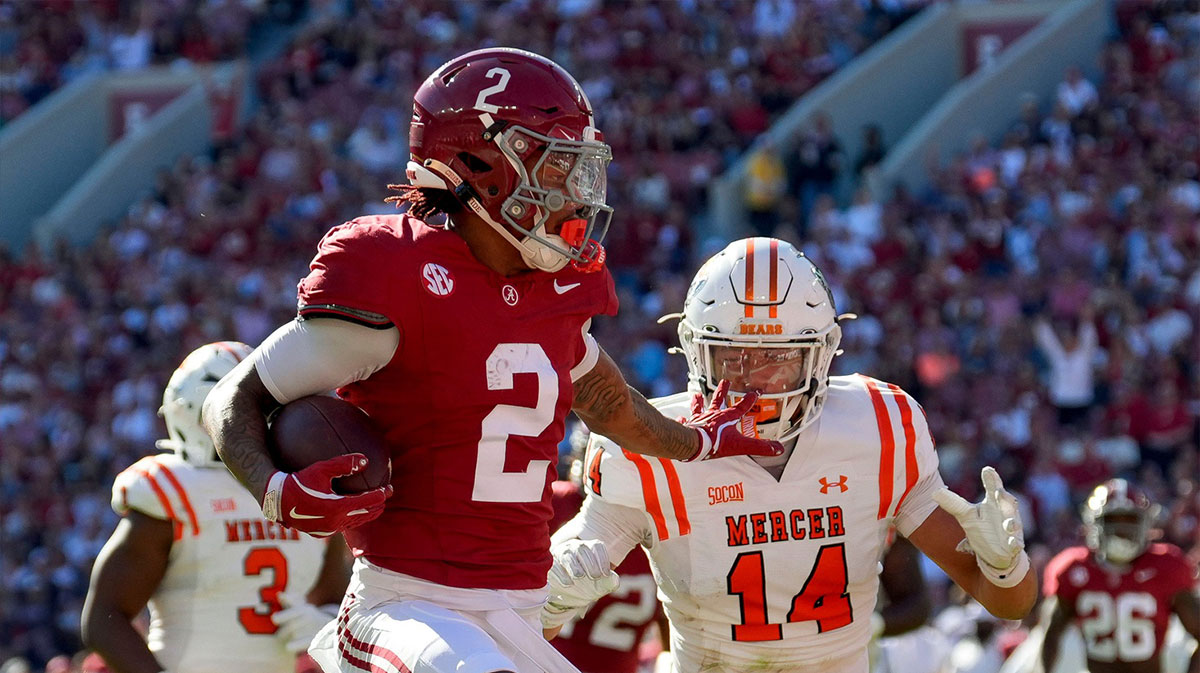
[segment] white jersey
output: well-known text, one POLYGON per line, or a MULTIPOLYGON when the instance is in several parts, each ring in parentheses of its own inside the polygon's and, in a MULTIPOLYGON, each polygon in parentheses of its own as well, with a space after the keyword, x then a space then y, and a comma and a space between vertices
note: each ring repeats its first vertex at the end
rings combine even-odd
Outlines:
MULTIPOLYGON (((570 537, 604 540, 615 563, 637 544, 646 546, 671 628, 671 644, 678 673, 708 673, 808 671, 866 671, 871 614, 876 603, 880 559, 890 525, 907 536, 937 507, 931 495, 943 486, 924 413, 912 398, 894 385, 857 375, 830 378, 827 401, 820 417, 800 435, 779 481, 747 456, 692 463, 681 463, 631 454, 603 437, 593 436, 587 460, 588 498, 580 514, 556 535, 556 541, 570 537)), ((687 414, 690 395, 679 394, 653 402, 669 418, 687 414)))
POLYGON ((160 663, 172 673, 225 673, 236 670, 264 673, 293 673, 296 661, 275 634, 271 615, 279 608, 277 594, 286 591, 305 593, 314 585, 323 561, 325 542, 264 519, 256 500, 223 467, 199 468, 170 453, 145 457, 119 474, 113 486, 112 507, 122 516, 133 510, 174 524, 174 537, 166 572, 149 602, 150 624, 146 642, 160 663))

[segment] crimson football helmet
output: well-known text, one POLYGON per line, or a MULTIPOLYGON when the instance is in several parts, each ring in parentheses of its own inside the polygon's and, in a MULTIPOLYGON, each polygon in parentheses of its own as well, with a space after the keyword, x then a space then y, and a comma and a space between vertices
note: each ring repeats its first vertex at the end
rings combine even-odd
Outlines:
POLYGON ((509 48, 492 48, 474 51, 449 61, 428 77, 415 94, 407 175, 413 186, 448 190, 516 247, 529 267, 555 272, 572 261, 582 268, 598 268, 603 251, 600 245, 613 210, 606 203, 606 175, 612 152, 595 126, 591 104, 576 80, 557 64, 532 52, 509 48), (556 235, 546 230, 549 219, 556 213, 566 210, 572 214, 556 235))
POLYGON ((218 456, 213 442, 201 422, 203 401, 218 381, 249 355, 252 350, 247 344, 233 341, 209 343, 191 352, 173 373, 164 391, 162 405, 159 411, 165 422, 169 438, 156 441, 156 448, 173 451, 189 463, 198 467, 214 467, 223 465, 218 456))
POLYGON ((705 263, 697 273, 687 293, 678 331, 681 349, 688 362, 690 387, 710 398, 722 378, 730 381, 731 404, 751 390, 760 391, 760 401, 754 411, 758 437, 783 441, 796 436, 819 416, 824 405, 832 359, 838 352, 841 336, 840 321, 852 315, 837 315, 831 290, 819 269, 788 241, 759 237, 735 241, 705 263))
POLYGON ((1106 481, 1096 487, 1085 502, 1082 514, 1087 545, 1103 560, 1118 564, 1127 564, 1144 552, 1149 543, 1150 530, 1160 508, 1157 504, 1153 504, 1145 493, 1124 479, 1117 478, 1106 481))

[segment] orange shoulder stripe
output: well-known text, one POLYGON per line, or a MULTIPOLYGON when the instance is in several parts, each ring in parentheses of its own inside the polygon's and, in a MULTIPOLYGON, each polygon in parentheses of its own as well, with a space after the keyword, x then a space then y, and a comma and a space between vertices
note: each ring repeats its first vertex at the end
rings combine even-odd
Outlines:
POLYGON ((666 476, 667 484, 676 518, 680 537, 690 534, 690 522, 687 514, 686 505, 677 471, 672 461, 665 458, 658 457, 666 476))
POLYGON ((888 388, 895 393, 895 397, 899 410, 905 438, 905 477, 906 482, 905 489, 898 501, 893 512, 893 516, 897 515, 901 505, 916 483, 919 477, 919 469, 915 453, 916 447, 915 427, 913 423, 913 415, 908 398, 898 386, 889 383, 888 388))
POLYGON ((877 515, 877 521, 886 518, 893 494, 893 485, 895 442, 892 430, 892 424, 888 410, 876 380, 868 377, 863 377, 873 404, 881 444, 880 465, 878 481, 879 487, 879 505, 877 515))
POLYGON ((173 541, 179 541, 182 537, 182 525, 179 521, 171 505, 167 496, 153 475, 146 469, 135 464, 129 468, 146 478, 152 489, 166 513, 168 520, 172 522, 174 530, 173 541))
POLYGON ((200 535, 200 529, 198 518, 187 494, 181 483, 169 468, 158 460, 154 460, 155 464, 162 470, 164 475, 167 479, 174 487, 178 493, 188 516, 193 530, 193 535, 200 535))
POLYGON ((661 507, 652 467, 645 457, 622 448, 623 455, 633 463, 637 469, 641 481, 645 506, 647 512, 654 521, 657 533, 660 541, 669 539, 664 515, 661 507))

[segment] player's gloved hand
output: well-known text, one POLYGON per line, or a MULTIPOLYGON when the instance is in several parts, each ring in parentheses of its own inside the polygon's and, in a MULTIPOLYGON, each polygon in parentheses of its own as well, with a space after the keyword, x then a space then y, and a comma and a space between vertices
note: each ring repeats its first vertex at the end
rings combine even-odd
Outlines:
POLYGON ((773 440, 765 440, 747 436, 742 429, 742 424, 754 420, 747 417, 760 396, 757 392, 748 392, 736 406, 722 409, 731 383, 722 379, 714 392, 708 408, 704 408, 703 396, 697 393, 692 398, 691 417, 683 421, 684 425, 696 429, 700 435, 700 445, 698 451, 684 462, 691 462, 738 455, 777 456, 782 454, 784 449, 781 443, 773 440))
POLYGON ((363 454, 353 453, 317 462, 295 473, 276 472, 269 480, 262 503, 264 517, 317 537, 326 537, 340 531, 366 523, 382 513, 385 501, 392 493, 391 484, 362 493, 344 496, 333 491, 332 480, 353 474, 365 468, 367 459, 363 454))
POLYGON ((1029 561, 1024 549, 1023 527, 1016 499, 1004 489, 1002 480, 994 468, 987 466, 982 469, 981 478, 984 488, 984 500, 973 505, 945 487, 932 496, 938 505, 956 518, 967 536, 957 546, 958 551, 973 554, 983 574, 994 584, 1001 587, 1010 587, 1019 584, 1029 570, 1029 561))
POLYGON ((555 560, 548 574, 550 596, 541 613, 541 621, 544 629, 551 629, 561 626, 585 610, 593 602, 615 590, 619 584, 619 576, 612 570, 606 546, 599 540, 570 539, 554 546, 551 551, 555 560))
POLYGON ((293 655, 306 652, 312 639, 325 624, 336 617, 338 605, 334 604, 319 606, 306 602, 302 596, 289 593, 282 593, 277 596, 283 609, 272 613, 271 618, 277 629, 274 635, 285 644, 286 650, 293 655))

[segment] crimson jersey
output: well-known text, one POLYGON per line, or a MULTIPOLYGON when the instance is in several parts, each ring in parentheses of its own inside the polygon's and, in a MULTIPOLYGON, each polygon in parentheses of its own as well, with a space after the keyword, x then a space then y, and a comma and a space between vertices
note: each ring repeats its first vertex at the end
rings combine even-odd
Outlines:
MULTIPOLYGON (((552 644, 583 673, 636 673, 639 663, 639 646, 661 610, 656 595, 657 589, 648 560, 644 552, 634 549, 615 570, 620 576, 620 586, 615 591, 600 599, 579 619, 566 625, 552 644)), ((553 500, 554 516, 550 530, 556 530, 578 513, 584 498, 581 488, 572 482, 556 481, 553 485, 553 500)))
POLYGON ((1046 596, 1056 596, 1080 626, 1089 660, 1108 662, 1137 662, 1154 658, 1161 650, 1172 609, 1172 600, 1179 591, 1190 590, 1196 584, 1197 570, 1176 546, 1156 542, 1124 568, 1099 562, 1087 547, 1079 546, 1068 548, 1054 557, 1045 569, 1043 591, 1046 596))
POLYGON ((360 218, 331 230, 321 241, 307 277, 299 283, 299 317, 333 316, 383 328, 393 325, 400 330, 400 343, 391 361, 375 373, 337 391, 376 420, 392 447, 392 480, 395 490, 380 518, 345 533, 352 550, 381 567, 445 585, 474 588, 527 589, 544 587, 551 560, 549 553, 550 488, 565 419, 573 400, 572 380, 591 370, 599 351, 586 329, 595 314, 615 314, 618 301, 609 271, 586 274, 567 268, 557 273, 531 272, 505 278, 478 262, 460 236, 405 215, 360 218))

